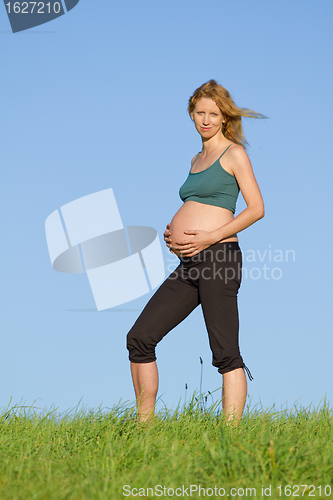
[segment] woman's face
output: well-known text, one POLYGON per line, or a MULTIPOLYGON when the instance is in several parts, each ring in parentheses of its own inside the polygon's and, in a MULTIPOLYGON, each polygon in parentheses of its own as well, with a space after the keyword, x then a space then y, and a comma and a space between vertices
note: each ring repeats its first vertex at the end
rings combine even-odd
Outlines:
POLYGON ((224 118, 220 110, 216 104, 212 99, 208 98, 201 98, 197 103, 191 117, 194 120, 195 126, 197 130, 204 140, 213 137, 219 132, 221 132, 222 124, 224 118))

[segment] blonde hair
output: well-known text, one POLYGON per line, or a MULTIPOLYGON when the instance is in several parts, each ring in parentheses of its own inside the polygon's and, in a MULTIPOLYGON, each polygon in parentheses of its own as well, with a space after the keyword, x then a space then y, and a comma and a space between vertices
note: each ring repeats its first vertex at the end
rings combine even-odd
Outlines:
POLYGON ((202 98, 209 98, 213 100, 219 108, 224 117, 225 121, 222 125, 222 134, 229 140, 244 147, 248 144, 244 136, 241 118, 243 117, 256 118, 266 118, 265 116, 252 110, 244 108, 239 108, 234 102, 229 92, 214 80, 212 79, 206 83, 197 88, 188 101, 188 112, 190 116, 193 112, 198 101, 202 98))

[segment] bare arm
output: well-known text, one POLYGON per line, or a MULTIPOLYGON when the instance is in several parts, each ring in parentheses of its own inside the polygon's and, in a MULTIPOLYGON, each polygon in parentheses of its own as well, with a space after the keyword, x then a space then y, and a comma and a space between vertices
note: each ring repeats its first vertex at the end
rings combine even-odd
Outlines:
POLYGON ((230 152, 228 160, 232 166, 232 171, 235 176, 247 206, 244 210, 231 221, 210 233, 213 243, 229 237, 245 229, 264 216, 264 204, 258 184, 254 175, 251 163, 247 154, 241 146, 239 147, 233 147, 230 152))

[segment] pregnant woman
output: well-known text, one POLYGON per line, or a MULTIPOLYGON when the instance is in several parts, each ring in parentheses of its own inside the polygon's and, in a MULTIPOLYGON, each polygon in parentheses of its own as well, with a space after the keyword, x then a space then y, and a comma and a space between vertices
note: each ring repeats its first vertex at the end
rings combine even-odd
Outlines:
POLYGON ((168 248, 180 258, 180 264, 167 278, 149 301, 127 336, 127 344, 136 399, 138 409, 137 414, 139 421, 145 421, 153 416, 158 386, 158 372, 156 364, 155 347, 167 333, 180 323, 200 304, 202 309, 212 352, 212 363, 223 376, 222 397, 222 406, 225 417, 237 424, 242 417, 247 395, 246 369, 251 381, 251 375, 240 354, 238 339, 239 322, 238 317, 237 294, 241 283, 242 255, 238 242, 237 234, 264 216, 263 200, 246 151, 241 119, 245 117, 260 118, 264 116, 251 110, 237 107, 226 89, 212 79, 197 89, 189 100, 188 111, 202 140, 202 149, 192 160, 189 174, 179 193, 183 203, 163 234, 168 248), (240 189, 247 206, 239 215, 233 217, 240 189))

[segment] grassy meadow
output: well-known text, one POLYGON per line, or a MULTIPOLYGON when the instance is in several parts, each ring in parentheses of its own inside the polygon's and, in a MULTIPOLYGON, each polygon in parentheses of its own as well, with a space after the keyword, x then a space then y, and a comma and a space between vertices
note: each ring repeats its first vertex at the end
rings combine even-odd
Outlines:
POLYGON ((333 498, 333 440, 332 411, 325 403, 316 409, 294 408, 290 410, 246 410, 240 425, 236 428, 226 425, 216 405, 206 409, 194 396, 184 407, 172 412, 165 409, 157 414, 154 425, 144 424, 137 428, 134 406, 120 404, 111 409, 90 411, 82 408, 61 415, 56 411, 42 412, 31 407, 14 406, 0 411, 0 433, 1 449, 0 472, 0 499, 95 500, 134 498, 270 498, 274 499, 294 497, 333 498))

